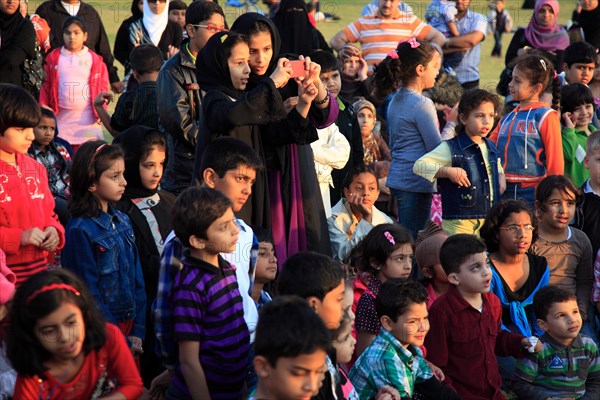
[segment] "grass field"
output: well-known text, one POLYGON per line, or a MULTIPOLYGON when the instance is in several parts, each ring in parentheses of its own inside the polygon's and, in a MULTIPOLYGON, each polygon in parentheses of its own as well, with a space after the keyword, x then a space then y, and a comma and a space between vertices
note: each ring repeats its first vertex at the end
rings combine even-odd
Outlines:
MULTIPOLYGON (((356 1, 348 0, 321 0, 321 11, 334 13, 340 16, 342 20, 331 22, 321 23, 317 26, 327 40, 359 16, 367 0, 356 1)), ((114 39, 121 21, 130 16, 131 1, 96 0, 87 2, 94 6, 99 12, 103 21, 112 48, 114 44, 114 39)), ((493 89, 500 73, 504 67, 504 60, 490 57, 491 50, 493 46, 493 37, 489 35, 483 43, 480 69, 482 86, 493 89)), ((526 26, 531 18, 532 10, 521 10, 522 0, 506 0, 506 7, 513 19, 515 29, 520 26, 526 26)), ((564 23, 568 20, 576 4, 576 0, 560 0, 561 10, 559 22, 564 23)), ((224 7, 226 18, 229 25, 242 13, 244 9, 224 6, 225 0, 220 0, 220 4, 224 7)), ((473 0, 470 6, 471 10, 481 13, 487 17, 488 9, 488 0, 473 0)), ((411 1, 406 2, 412 6, 418 16, 422 18, 428 1, 411 1)), ((503 39, 503 52, 508 46, 513 34, 504 34, 503 39)), ((32 12, 42 1, 29 1, 29 7, 32 12)), ((119 68, 121 77, 124 69, 119 68)), ((190 0, 184 0, 189 4, 190 0)))

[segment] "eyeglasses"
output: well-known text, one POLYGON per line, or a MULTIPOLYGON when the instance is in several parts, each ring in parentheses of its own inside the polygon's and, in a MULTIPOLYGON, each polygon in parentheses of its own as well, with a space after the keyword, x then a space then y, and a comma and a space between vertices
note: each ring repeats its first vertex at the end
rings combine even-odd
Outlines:
POLYGON ((515 234, 521 231, 522 230, 527 233, 531 233, 534 229, 534 226, 530 224, 526 224, 528 225, 511 225, 504 227, 500 227, 497 229, 504 230, 505 230, 513 234, 515 234))
POLYGON ((199 24, 195 25, 193 24, 189 24, 192 25, 194 27, 199 28, 203 28, 214 34, 217 33, 224 31, 227 32, 229 31, 225 28, 224 27, 220 28, 214 25, 205 25, 199 24))

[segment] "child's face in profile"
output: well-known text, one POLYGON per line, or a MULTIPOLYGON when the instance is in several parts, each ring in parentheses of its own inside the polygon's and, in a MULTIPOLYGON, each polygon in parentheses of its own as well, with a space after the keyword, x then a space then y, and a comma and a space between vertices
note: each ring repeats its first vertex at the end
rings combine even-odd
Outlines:
POLYGON ((185 27, 185 16, 186 10, 173 10, 169 11, 169 20, 178 24, 183 28, 185 27))
POLYGON ((565 74, 565 79, 569 84, 580 83, 587 85, 590 83, 593 77, 596 66, 596 63, 573 63, 570 67, 565 63, 563 67, 565 74))
POLYGON ((457 286, 458 290, 464 294, 488 293, 490 290, 492 275, 491 269, 488 263, 487 254, 486 251, 469 256, 460 266, 460 271, 457 273, 451 273, 448 277, 449 282, 457 286))
POLYGON ((258 366, 255 358, 254 364, 260 380, 259 385, 265 388, 271 399, 278 400, 289 400, 308 399, 318 394, 323 379, 327 370, 327 366, 325 362, 326 353, 323 349, 319 349, 310 354, 302 354, 296 357, 280 357, 276 362, 276 366, 272 367, 265 359, 258 366))
POLYGON ((546 210, 542 212, 542 205, 537 204, 537 208, 538 208, 540 228, 542 227, 556 231, 562 231, 567 229, 570 222, 573 218, 575 214, 576 204, 576 195, 570 191, 564 192, 555 188, 547 199, 545 199, 543 206, 546 210))
POLYGON ((314 308, 316 312, 322 319, 328 329, 337 329, 341 322, 344 310, 345 286, 344 280, 342 279, 339 285, 325 295, 322 301, 315 299, 315 303, 314 308))
POLYGON ((44 349, 48 351, 55 360, 60 361, 71 361, 81 353, 85 337, 85 326, 81 310, 74 303, 64 301, 56 310, 44 317, 37 320, 34 327, 34 334, 37 338, 44 349))
POLYGON ((157 189, 158 186, 163 174, 164 165, 166 158, 165 151, 164 149, 160 149, 155 146, 144 160, 141 160, 139 164, 139 169, 142 186, 147 189, 153 190, 157 189))
POLYGON ((351 323, 346 323, 344 328, 337 337, 332 340, 332 344, 336 351, 337 363, 344 364, 349 362, 352 358, 352 357, 356 343, 356 339, 351 335, 352 327, 351 323))
POLYGON ((83 49, 85 41, 87 40, 88 34, 84 32, 77 24, 72 24, 64 29, 63 36, 64 45, 66 49, 72 52, 77 52, 83 49))
POLYGON ((413 250, 410 243, 405 243, 398 246, 389 256, 384 267, 378 272, 378 279, 382 282, 389 279, 400 278, 405 279, 409 278, 412 270, 413 250))
POLYGON ((259 242, 259 248, 256 261, 255 282, 264 284, 273 281, 277 274, 277 260, 274 249, 273 244, 269 242, 259 242))
POLYGON ((564 302, 557 302, 552 304, 549 309, 545 320, 541 319, 537 320, 539 327, 560 343, 566 346, 571 344, 579 333, 583 323, 582 318, 575 298, 564 302))
POLYGON ((472 138, 474 142, 479 143, 491 132, 495 121, 496 111, 493 103, 489 102, 482 102, 478 107, 468 112, 468 115, 460 114, 459 117, 460 121, 465 127, 465 132, 472 138))
POLYGON ((358 111, 356 115, 357 115, 357 119, 360 129, 362 137, 368 137, 372 133, 375 126, 375 116, 370 109, 365 107, 358 111))
POLYGON ((228 253, 233 253, 236 247, 240 230, 234 216, 232 209, 228 208, 226 212, 220 217, 215 220, 209 227, 206 232, 207 239, 200 239, 204 245, 203 250, 209 254, 228 253))
POLYGON ((252 192, 252 186, 256 179, 256 171, 255 169, 245 165, 238 166, 238 168, 226 171, 222 179, 215 172, 213 176, 214 179, 207 183, 209 187, 213 188, 221 192, 232 201, 233 212, 238 212, 246 202, 252 192))
POLYGON ((337 69, 335 70, 321 73, 320 78, 322 82, 325 86, 328 92, 332 94, 336 97, 338 96, 341 89, 341 78, 340 73, 337 69))
POLYGON ((426 303, 411 303, 406 309, 404 313, 399 316, 396 321, 392 321, 388 316, 381 317, 382 327, 388 331, 406 348, 410 345, 418 347, 424 343, 424 339, 430 328, 426 303))
POLYGON ((242 42, 235 45, 231 50, 231 54, 228 60, 228 65, 232 84, 235 89, 244 90, 248 82, 250 71, 249 61, 250 57, 248 44, 242 42))
POLYGON ((584 165, 590 172, 590 182, 592 186, 596 190, 600 190, 600 149, 598 148, 593 150, 588 150, 586 156, 584 160, 584 165))
POLYGON ((120 200, 126 188, 127 182, 124 176, 125 166, 123 158, 116 159, 111 166, 102 173, 98 179, 88 190, 97 198, 101 205, 102 210, 107 212, 109 202, 115 202, 120 200))
POLYGON ((361 65, 359 56, 351 56, 346 58, 343 63, 342 72, 344 76, 352 79, 356 79, 361 65))
POLYGON ((39 124, 34 128, 35 140, 35 144, 43 148, 49 145, 54 138, 55 134, 56 127, 56 123, 54 119, 46 116, 42 116, 39 124))
POLYGON ((4 156, 7 153, 14 156, 15 153, 26 154, 32 142, 35 138, 33 128, 9 127, 0 137, 0 156, 4 156))

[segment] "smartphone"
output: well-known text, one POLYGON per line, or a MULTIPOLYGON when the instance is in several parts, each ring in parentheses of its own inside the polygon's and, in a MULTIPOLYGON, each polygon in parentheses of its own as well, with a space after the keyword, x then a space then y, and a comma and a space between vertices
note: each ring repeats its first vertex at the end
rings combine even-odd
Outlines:
POLYGON ((289 65, 292 69, 291 79, 292 78, 305 77, 306 75, 305 65, 305 61, 301 60, 295 60, 293 61, 289 61, 289 65))

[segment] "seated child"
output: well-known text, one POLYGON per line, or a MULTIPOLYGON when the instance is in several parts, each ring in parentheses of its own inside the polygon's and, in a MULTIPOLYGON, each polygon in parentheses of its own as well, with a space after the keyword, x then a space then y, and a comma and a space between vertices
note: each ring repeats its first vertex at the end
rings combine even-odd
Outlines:
MULTIPOLYGON (((592 250, 594 255, 600 248, 600 132, 595 132, 588 137, 586 144, 586 155, 584 161, 584 167, 589 170, 590 178, 582 185, 583 197, 577 207, 573 226, 583 231, 588 237, 592 244, 592 250)), ((600 301, 600 294, 594 301, 600 301)))
POLYGON ((253 226, 252 230, 258 241, 258 253, 256 259, 254 282, 252 286, 252 298, 256 304, 258 310, 272 300, 271 294, 264 287, 275 280, 278 272, 278 266, 274 248, 274 241, 271 233, 262 227, 257 226, 253 226))
POLYGON ((254 346, 254 367, 259 377, 256 392, 248 400, 262 399, 277 400, 284 400, 300 398, 307 399, 316 395, 319 391, 323 377, 327 370, 325 360, 330 344, 329 332, 323 321, 308 304, 305 300, 295 296, 280 296, 260 310, 254 346))
POLYGON ((107 92, 100 92, 94 100, 94 108, 103 124, 114 138, 122 131, 135 125, 142 125, 158 129, 158 119, 156 85, 157 78, 164 61, 161 51, 155 46, 151 44, 142 44, 132 50, 130 56, 130 63, 133 76, 139 84, 136 88, 125 91, 119 98, 115 107, 115 111, 111 117, 104 106, 114 99, 114 94, 107 92))
POLYGON ((355 389, 361 399, 372 399, 383 386, 390 386, 398 391, 402 399, 411 398, 417 385, 420 393, 430 398, 440 399, 461 399, 451 388, 441 384, 434 375, 424 358, 420 348, 429 330, 428 314, 426 305, 427 299, 427 292, 418 282, 401 279, 390 279, 383 284, 376 300, 376 307, 382 328, 371 344, 358 359, 350 372, 350 378, 355 389))
POLYGON ((28 151, 29 155, 45 166, 48 177, 48 182, 50 189, 55 201, 55 211, 62 225, 66 226, 70 217, 67 207, 67 201, 70 196, 70 172, 72 161, 70 146, 68 143, 59 141, 57 137, 58 133, 55 115, 49 108, 42 107, 41 112, 42 116, 40 122, 34 129, 35 138, 31 146, 28 151))
POLYGON ((546 286, 536 293, 533 304, 540 328, 545 332, 539 339, 544 348, 539 353, 529 354, 517 361, 513 382, 513 391, 522 399, 540 400, 574 398, 588 400, 600 398, 600 356, 597 344, 589 337, 579 332, 583 324, 575 295, 571 292, 555 286, 546 286))
POLYGON ((458 116, 460 124, 457 128, 458 136, 442 142, 439 146, 416 161, 413 168, 413 172, 431 181, 438 179, 438 186, 442 200, 442 227, 451 234, 462 233, 477 234, 489 210, 499 199, 505 188, 504 176, 497 147, 486 137, 493 128, 499 105, 498 97, 482 89, 472 89, 462 95, 458 108, 458 116))
MULTIPOLYGON (((440 296, 430 308, 431 331, 425 342, 428 352, 428 360, 441 368, 445 375, 445 384, 455 389, 462 398, 485 400, 505 400, 501 390, 501 379, 495 354, 521 356, 525 348, 531 347, 529 340, 521 335, 502 330, 502 309, 498 298, 490 292, 492 272, 487 262, 486 246, 476 235, 458 234, 447 238, 440 250, 440 261, 451 285, 446 293, 440 296)), ((536 350, 540 349, 542 345, 537 345, 536 350)))
MULTIPOLYGON (((287 259, 282 267, 278 285, 280 295, 296 295, 305 299, 311 307, 322 319, 328 329, 333 330, 339 327, 344 314, 345 292, 344 270, 328 256, 313 252, 298 252, 287 259)), ((326 362, 328 367, 322 387, 315 399, 326 400, 334 398, 342 398, 343 394, 340 382, 336 381, 337 370, 334 365, 335 355, 327 355, 326 362)))
POLYGON ((593 77, 597 59, 596 49, 590 44, 581 40, 570 45, 565 50, 562 68, 564 72, 560 74, 564 79, 563 84, 569 84, 580 83, 587 85, 591 82, 593 77))
POLYGON ((390 164, 392 160, 390 151, 386 142, 380 134, 374 132, 375 124, 377 119, 377 115, 375 107, 370 101, 362 99, 354 103, 353 107, 356 114, 359 129, 361 134, 363 153, 363 159, 364 163, 370 165, 375 171, 381 187, 385 187, 385 184, 389 171, 390 164))
POLYGON ((565 176, 571 180, 579 188, 589 177, 589 172, 584 166, 586 142, 590 135, 597 130, 592 123, 596 106, 591 91, 585 84, 579 83, 576 83, 564 86, 561 90, 560 100, 562 115, 562 140, 564 160, 564 170, 565 176))
MULTIPOLYGON (((432 0, 427 6, 424 17, 428 24, 439 31, 447 38, 458 36, 460 35, 457 25, 457 13, 456 2, 444 0, 432 0)), ((459 65, 465 53, 459 52, 444 55, 443 60, 444 67, 455 69, 459 65)))
POLYGON ((440 262, 439 251, 444 242, 449 237, 449 233, 440 228, 437 224, 430 222, 428 226, 423 230, 419 231, 417 237, 415 244, 415 260, 424 277, 423 284, 428 293, 427 306, 429 310, 435 300, 440 296, 448 291, 449 285, 448 278, 440 262))
POLYGON ((241 398, 247 371, 249 348, 249 332, 244 319, 243 301, 239 291, 234 267, 218 253, 234 253, 238 239, 239 229, 232 210, 232 202, 221 192, 208 188, 188 188, 179 195, 172 210, 173 227, 177 237, 186 248, 183 255, 181 270, 175 276, 171 293, 171 305, 174 328, 174 339, 179 345, 179 361, 167 392, 166 398, 177 399, 241 398))
POLYGON ((348 172, 343 187, 344 196, 332 209, 332 215, 327 219, 333 256, 337 260, 343 260, 349 255, 351 250, 373 227, 383 223, 393 223, 392 219, 377 209, 374 205, 380 193, 378 181, 373 169, 364 165, 358 165, 348 172))

